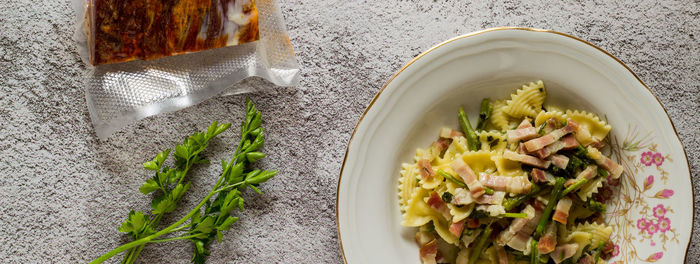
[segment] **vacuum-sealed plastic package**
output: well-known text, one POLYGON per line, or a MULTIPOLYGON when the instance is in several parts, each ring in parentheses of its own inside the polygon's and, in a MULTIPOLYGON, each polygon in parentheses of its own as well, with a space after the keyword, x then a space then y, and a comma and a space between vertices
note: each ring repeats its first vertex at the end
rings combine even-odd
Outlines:
POLYGON ((246 77, 255 76, 262 77, 279 86, 288 86, 297 84, 300 69, 295 56, 277 3, 271 0, 72 0, 77 16, 75 37, 81 57, 89 69, 86 85, 86 95, 89 112, 98 137, 103 139, 124 126, 145 117, 161 113, 179 110, 225 92, 231 94, 251 92, 242 88, 237 88, 233 85, 246 77))

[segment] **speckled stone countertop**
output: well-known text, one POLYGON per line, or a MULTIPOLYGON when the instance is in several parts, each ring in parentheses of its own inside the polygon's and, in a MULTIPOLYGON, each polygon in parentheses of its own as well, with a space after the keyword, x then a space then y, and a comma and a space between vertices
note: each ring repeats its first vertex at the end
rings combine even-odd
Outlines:
MULTIPOLYGON (((248 195, 248 208, 233 230, 227 233, 223 243, 213 243, 210 263, 342 263, 337 240, 335 217, 336 185, 347 141, 358 119, 382 84, 398 69, 416 55, 443 40, 469 32, 497 26, 518 26, 550 29, 571 34, 601 47, 624 61, 658 96, 674 123, 687 152, 693 176, 694 189, 699 193, 700 149, 699 100, 700 80, 700 4, 696 1, 551 1, 545 0, 521 1, 385 1, 285 0, 280 3, 302 70, 301 83, 296 87, 279 88, 255 77, 238 84, 259 91, 249 94, 264 114, 268 133, 266 151, 272 153, 263 166, 282 170, 279 176, 262 187, 265 194, 261 196, 248 195)), ((72 40, 74 14, 68 1, 0 1, 0 246, 0 263, 66 263, 87 262, 126 241, 115 229, 131 208, 147 210, 150 204, 137 190, 147 175, 139 165, 162 149, 173 146, 189 133, 203 128, 212 120, 235 122, 241 119, 244 96, 219 97, 178 112, 151 117, 123 129, 105 141, 97 140, 88 115, 83 88, 83 78, 87 68, 81 63, 72 40)), ((143 263, 188 263, 192 248, 185 242, 172 242, 146 247, 139 260, 143 263)), ((184 207, 191 207, 215 179, 199 176, 184 199, 184 207)), ((228 133, 207 152, 212 160, 218 160, 231 152, 236 133, 228 133)), ((691 242, 687 263, 699 263, 700 248, 691 242)), ((216 175, 218 165, 195 169, 197 175, 216 175)), ((696 214, 693 241, 698 241, 699 219, 696 214)))

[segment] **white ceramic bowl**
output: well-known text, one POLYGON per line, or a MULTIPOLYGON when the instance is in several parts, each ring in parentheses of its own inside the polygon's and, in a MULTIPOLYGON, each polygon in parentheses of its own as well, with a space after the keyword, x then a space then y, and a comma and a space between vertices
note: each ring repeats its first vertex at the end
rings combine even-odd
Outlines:
POLYGON ((612 239, 616 246, 616 253, 612 260, 627 263, 642 263, 658 261, 662 263, 683 263, 689 242, 693 220, 693 194, 687 157, 667 113, 645 84, 618 59, 591 44, 577 38, 558 32, 523 28, 496 28, 473 33, 448 40, 419 55, 393 76, 378 93, 358 123, 348 146, 338 185, 337 202, 337 222, 341 249, 346 263, 419 263, 418 249, 413 239, 415 229, 402 227, 397 198, 397 184, 400 163, 410 161, 416 148, 428 146, 436 136, 440 127, 446 125, 458 128, 456 113, 459 105, 468 109, 471 120, 475 120, 481 98, 505 98, 523 83, 543 79, 548 93, 547 104, 573 109, 588 110, 605 117, 613 127, 611 133, 617 158, 626 168, 621 190, 615 192, 613 201, 608 207, 607 222, 614 227, 612 239))

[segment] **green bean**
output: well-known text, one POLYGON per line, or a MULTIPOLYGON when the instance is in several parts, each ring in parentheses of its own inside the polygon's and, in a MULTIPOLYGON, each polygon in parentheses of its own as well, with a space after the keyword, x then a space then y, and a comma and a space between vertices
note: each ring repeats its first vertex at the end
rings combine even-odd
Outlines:
POLYGON ((550 219, 550 216, 554 207, 558 201, 561 197, 560 194, 563 188, 565 181, 565 179, 561 177, 556 177, 554 187, 550 195, 550 197, 546 206, 542 214, 539 222, 536 228, 535 233, 535 237, 538 238, 542 235, 545 230, 545 228, 548 223, 550 219))
POLYGON ((492 232, 492 229, 490 225, 486 226, 477 243, 476 246, 471 252, 468 264, 475 264, 484 248, 486 244, 489 240, 492 232))
POLYGON ((460 125, 465 136, 467 140, 468 146, 470 151, 476 151, 480 149, 480 143, 477 138, 477 136, 469 121, 467 116, 464 111, 464 109, 460 107, 458 117, 460 125))
POLYGON ((490 117, 492 111, 492 107, 491 102, 489 98, 484 98, 481 103, 479 118, 477 124, 477 130, 484 130, 486 126, 487 122, 490 117))
POLYGON ((494 194, 494 190, 490 188, 486 187, 483 187, 483 188, 485 192, 485 194, 492 195, 494 194))

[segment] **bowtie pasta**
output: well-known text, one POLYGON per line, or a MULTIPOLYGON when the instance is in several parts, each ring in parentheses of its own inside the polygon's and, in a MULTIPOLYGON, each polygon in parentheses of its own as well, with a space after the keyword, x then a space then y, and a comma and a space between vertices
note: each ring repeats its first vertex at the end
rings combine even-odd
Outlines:
POLYGON ((546 90, 542 80, 524 85, 506 100, 483 100, 475 130, 463 110, 459 109, 460 130, 442 127, 436 140, 426 149, 417 149, 412 163, 402 163, 398 185, 399 204, 403 215, 402 226, 419 227, 415 237, 420 248, 419 255, 422 263, 451 263, 464 264, 487 263, 579 263, 597 264, 606 263, 612 251, 612 244, 609 239, 613 229, 604 224, 602 215, 605 211, 605 197, 597 193, 604 184, 619 184, 623 167, 603 154, 604 143, 611 126, 594 114, 576 110, 560 110, 544 105, 546 90))

